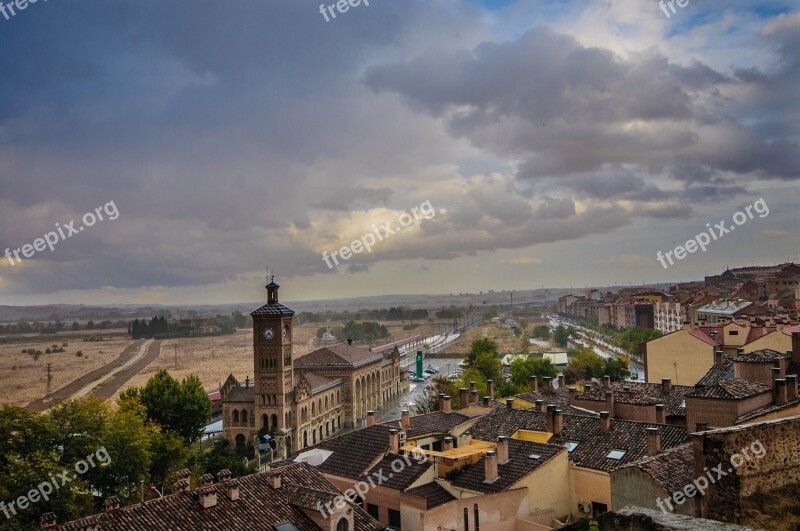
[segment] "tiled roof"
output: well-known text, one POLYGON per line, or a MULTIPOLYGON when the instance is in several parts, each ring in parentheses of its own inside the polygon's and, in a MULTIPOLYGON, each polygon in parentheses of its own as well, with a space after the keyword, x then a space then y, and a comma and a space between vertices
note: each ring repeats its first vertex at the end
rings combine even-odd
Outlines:
POLYGON ((672 385, 669 393, 665 394, 663 391, 663 386, 659 383, 625 382, 615 382, 611 385, 615 392, 615 402, 617 389, 624 389, 624 387, 629 387, 631 393, 642 393, 657 400, 657 403, 664 403, 667 415, 674 416, 685 416, 685 395, 694 389, 692 386, 672 385))
POLYGON ((383 358, 383 354, 373 352, 367 349, 360 348, 344 343, 322 347, 296 359, 294 363, 296 368, 304 367, 325 366, 337 365, 342 366, 355 366, 372 359, 378 360, 383 358))
MULTIPOLYGON (((685 443, 687 439, 687 431, 685 427, 637 422, 612 419, 610 432, 602 432, 599 418, 563 414, 563 430, 560 435, 551 437, 547 443, 562 445, 570 440, 581 443, 570 453, 570 459, 578 466, 597 470, 608 471, 622 465, 639 459, 647 454, 646 435, 646 427, 657 427, 661 435, 661 448, 666 449, 685 443), (616 449, 625 451, 625 455, 619 460, 607 458, 608 452, 616 449)), ((533 410, 498 409, 478 420, 470 429, 472 438, 493 443, 501 435, 510 436, 521 429, 543 432, 547 430, 547 412, 540 412, 533 410)))
MULTIPOLYGON (((300 531, 318 531, 318 526, 300 509, 318 499, 329 499, 339 493, 335 487, 310 466, 304 463, 289 465, 278 470, 282 477, 282 488, 276 490, 271 487, 268 473, 259 473, 238 478, 240 496, 237 501, 227 499, 225 483, 217 483, 205 488, 217 493, 217 505, 204 510, 197 499, 197 491, 169 495, 94 516, 101 529, 116 530, 149 531, 156 529, 168 529, 172 531, 207 529, 238 531, 244 529, 271 529, 280 524, 289 522, 300 531), (288 495, 295 500, 296 504, 286 500, 288 495)), ((355 529, 361 531, 379 530, 384 528, 357 506, 353 506, 355 529)), ((61 531, 74 527, 74 523, 53 528, 61 531)))
POLYGON ((252 386, 246 388, 242 386, 237 386, 230 389, 225 397, 224 402, 229 403, 229 402, 244 403, 254 403, 254 389, 252 386))
POLYGON ((320 472, 327 473, 342 477, 356 479, 364 475, 370 467, 386 454, 389 448, 389 425, 378 424, 323 441, 314 447, 334 452, 324 462, 317 467, 320 472))
MULTIPOLYGON (((408 438, 415 438, 427 435, 442 434, 448 434, 453 428, 473 418, 455 411, 448 412, 438 411, 410 417, 411 427, 406 432, 408 438)), ((386 423, 392 427, 400 427, 398 422, 386 423)))
POLYGON ((404 490, 409 487, 424 473, 434 465, 428 461, 420 463, 416 460, 411 458, 407 461, 401 456, 394 454, 387 454, 386 456, 359 479, 367 482, 367 477, 372 477, 373 482, 377 484, 380 480, 380 485, 395 490, 404 490), (399 464, 391 465, 396 462, 402 463, 402 470, 399 464), (400 470, 398 473, 396 469, 400 470))
MULTIPOLYGON (((662 403, 661 400, 650 396, 643 392, 627 391, 614 389, 613 393, 614 403, 619 403, 639 405, 654 405, 662 403)), ((605 402, 605 390, 593 390, 577 395, 575 399, 600 402, 605 402)))
POLYGON ((800 400, 793 400, 781 405, 770 404, 741 416, 736 419, 735 424, 740 424, 749 422, 768 413, 784 410, 785 409, 794 408, 800 404, 800 400))
MULTIPOLYGON (((317 389, 334 382, 335 380, 319 374, 310 372, 306 372, 302 375, 305 377, 312 389, 312 390, 317 389)), ((341 379, 335 379, 340 381, 341 383, 341 379)))
POLYGON ((716 385, 721 381, 733 379, 735 374, 734 367, 734 361, 729 358, 724 358, 722 366, 713 365, 707 372, 695 385, 695 387, 706 387, 716 385))
POLYGON ((435 482, 431 482, 423 485, 406 490, 405 493, 414 496, 425 499, 427 502, 427 509, 431 509, 457 499, 445 489, 435 482))
POLYGON ((700 329, 696 328, 692 328, 689 330, 689 334, 699 339, 712 346, 717 346, 718 344, 716 340, 710 337, 707 333, 700 329))
POLYGON ((273 304, 267 304, 251 312, 251 316, 276 315, 287 316, 291 316, 295 314, 295 312, 289 308, 279 303, 273 304))
POLYGON ((753 363, 771 363, 776 360, 790 358, 792 356, 769 349, 763 349, 739 355, 735 358, 737 361, 753 363))
POLYGON ((694 456, 692 444, 686 444, 661 452, 657 456, 647 457, 619 468, 637 468, 647 475, 658 485, 670 493, 681 490, 695 479, 696 475, 694 467, 694 456))
POLYGON ((566 409, 569 404, 569 389, 566 385, 553 390, 553 392, 544 392, 541 389, 535 392, 526 392, 515 396, 532 403, 538 400, 542 400, 547 404, 555 404, 562 409, 566 409))
POLYGON ((478 462, 465 468, 452 482, 452 486, 483 493, 494 493, 506 490, 560 453, 568 450, 560 445, 538 443, 514 439, 509 439, 509 461, 505 464, 498 464, 498 479, 491 483, 485 483, 485 456, 478 462), (539 459, 532 459, 530 455, 539 455, 539 459))
POLYGON ((723 380, 716 384, 706 387, 698 388, 687 394, 687 397, 696 398, 706 398, 732 400, 738 400, 773 391, 771 387, 762 383, 739 378, 735 378, 730 380, 723 380))

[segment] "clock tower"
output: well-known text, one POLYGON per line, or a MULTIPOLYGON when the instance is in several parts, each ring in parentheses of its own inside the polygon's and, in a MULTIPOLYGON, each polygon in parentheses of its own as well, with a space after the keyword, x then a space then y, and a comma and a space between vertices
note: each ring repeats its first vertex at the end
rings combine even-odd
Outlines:
POLYGON ((267 286, 267 304, 251 313, 253 320, 254 366, 254 398, 256 429, 265 428, 275 435, 284 435, 292 430, 294 422, 291 413, 292 409, 294 381, 293 373, 292 338, 292 319, 295 312, 279 303, 278 294, 279 287, 274 281, 274 276, 267 286))

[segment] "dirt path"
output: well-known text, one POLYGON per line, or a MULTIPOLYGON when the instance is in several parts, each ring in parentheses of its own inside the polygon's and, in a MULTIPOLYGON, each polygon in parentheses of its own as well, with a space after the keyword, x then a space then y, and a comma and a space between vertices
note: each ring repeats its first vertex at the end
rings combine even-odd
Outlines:
POLYGON ((110 398, 116 391, 122 385, 141 370, 158 356, 160 352, 160 341, 156 341, 151 339, 142 344, 135 356, 130 359, 120 368, 110 371, 98 380, 90 383, 73 395, 72 398, 80 398, 89 395, 98 398, 110 398))
POLYGON ((29 403, 26 408, 32 411, 39 412, 46 410, 52 402, 69 398, 79 391, 88 384, 124 365, 142 345, 142 341, 137 341, 124 349, 117 358, 107 364, 92 371, 80 377, 63 387, 42 398, 29 403))
POLYGON ((93 387, 91 394, 92 397, 107 399, 112 397, 129 380, 146 368, 147 366, 158 358, 160 354, 161 344, 161 340, 152 340, 148 342, 145 354, 130 364, 118 371, 110 378, 93 387))

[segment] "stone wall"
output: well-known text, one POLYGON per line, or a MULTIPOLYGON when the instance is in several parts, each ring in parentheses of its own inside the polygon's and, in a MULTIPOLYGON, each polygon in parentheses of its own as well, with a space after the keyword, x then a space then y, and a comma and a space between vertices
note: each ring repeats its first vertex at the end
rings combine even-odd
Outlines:
POLYGON ((699 516, 727 522, 738 522, 748 506, 748 498, 757 492, 768 492, 790 485, 800 484, 800 454, 797 450, 800 445, 800 415, 776 420, 709 431, 693 435, 696 477, 711 475, 715 480, 699 504, 699 516), (719 473, 711 470, 715 468, 725 473, 722 477, 718 478, 719 473), (732 465, 739 463, 738 467, 732 465))

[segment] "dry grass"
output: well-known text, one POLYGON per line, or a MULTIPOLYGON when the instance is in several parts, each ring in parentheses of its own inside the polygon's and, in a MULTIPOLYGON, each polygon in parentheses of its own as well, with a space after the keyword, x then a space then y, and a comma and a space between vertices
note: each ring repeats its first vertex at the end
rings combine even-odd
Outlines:
POLYGON ((51 363, 51 390, 55 391, 87 373, 104 365, 117 358, 120 353, 133 342, 129 339, 116 337, 99 342, 84 342, 80 339, 62 341, 49 337, 37 342, 12 343, 0 345, 0 387, 3 391, 0 402, 23 406, 46 395, 47 389, 47 364, 51 363), (63 353, 45 354, 46 349, 57 343, 60 348, 65 341, 68 345, 63 353), (36 361, 32 355, 20 353, 22 349, 31 349, 43 351, 36 361), (84 354, 81 358, 75 355, 79 350, 84 354))
MULTIPOLYGON (((209 337, 168 339, 162 342, 160 354, 158 358, 125 384, 115 395, 115 400, 121 391, 133 386, 142 387, 159 369, 167 369, 174 378, 181 379, 191 374, 198 375, 206 391, 214 391, 231 373, 242 382, 246 376, 253 377, 254 368, 252 331, 239 330, 235 334, 209 337), (175 367, 176 351, 178 364, 177 371, 175 367)), ((316 331, 318 327, 310 325, 294 326, 294 353, 296 357, 307 353, 316 348, 316 331)))

